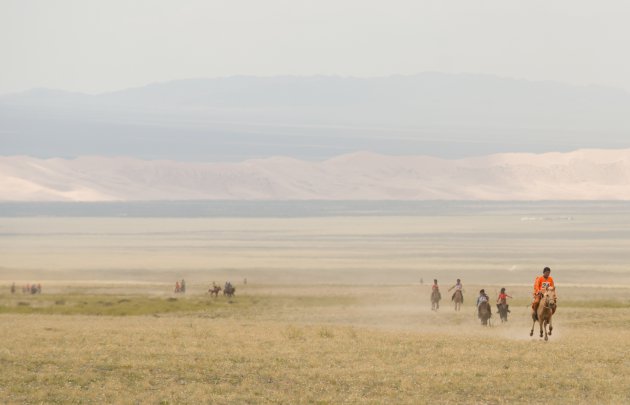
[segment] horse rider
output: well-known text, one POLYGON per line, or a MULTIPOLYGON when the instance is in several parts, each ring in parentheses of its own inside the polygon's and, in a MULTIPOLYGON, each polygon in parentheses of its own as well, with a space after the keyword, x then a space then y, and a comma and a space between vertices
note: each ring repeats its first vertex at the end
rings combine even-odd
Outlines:
POLYGON ((441 292, 440 292, 437 279, 434 279, 434 282, 432 286, 432 295, 436 293, 439 298, 437 299, 441 299, 441 292))
POLYGON ((505 305, 505 307, 508 313, 510 313, 509 306, 507 303, 507 298, 513 298, 507 294, 506 295, 506 290, 503 286, 503 288, 501 288, 500 293, 497 299, 497 304, 501 305, 505 305))
POLYGON ((462 293, 462 299, 463 297, 463 286, 460 279, 457 279, 456 284, 447 290, 450 291, 454 289, 456 289, 455 290, 452 296, 452 301, 453 301, 458 290, 459 291, 462 293))
POLYGON ((490 301, 489 300, 489 296, 486 294, 484 289, 481 289, 479 293, 479 297, 477 299, 477 303, 476 303, 478 310, 478 317, 481 317, 480 312, 480 307, 481 303, 490 301))
MULTIPOLYGON (((544 292, 548 287, 555 287, 553 278, 550 275, 550 271, 551 271, 549 267, 545 267, 543 270, 543 275, 536 278, 534 284, 534 288, 532 308, 535 314, 536 313, 541 299, 544 292)), ((555 308, 553 312, 555 313, 555 308)))

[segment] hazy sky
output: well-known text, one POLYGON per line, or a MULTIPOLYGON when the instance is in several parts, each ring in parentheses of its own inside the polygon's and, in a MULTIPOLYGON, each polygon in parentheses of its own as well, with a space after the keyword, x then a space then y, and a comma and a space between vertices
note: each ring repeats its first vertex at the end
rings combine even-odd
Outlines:
POLYGON ((0 94, 38 87, 46 87, 94 93, 183 78, 240 75, 311 75, 378 76, 396 74, 412 74, 426 71, 483 73, 536 80, 554 80, 577 84, 602 84, 630 90, 630 2, 624 0, 596 1, 588 0, 446 0, 424 1, 317 0, 313 1, 285 0, 174 1, 86 0, 0 0, 0 94))

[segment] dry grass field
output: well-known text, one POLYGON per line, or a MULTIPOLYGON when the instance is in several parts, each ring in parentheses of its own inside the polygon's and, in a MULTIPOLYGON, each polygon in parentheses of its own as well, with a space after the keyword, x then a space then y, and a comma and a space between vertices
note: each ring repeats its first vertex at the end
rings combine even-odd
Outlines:
POLYGON ((501 212, 449 216, 274 218, 0 218, 0 404, 71 403, 415 403, 519 403, 548 402, 563 404, 628 403, 630 384, 630 218, 629 212, 548 213, 501 212), (558 284, 559 308, 549 342, 528 335, 531 325, 528 308, 533 280, 547 264, 558 284), (509 323, 501 325, 495 313, 490 328, 480 327, 473 306, 479 288, 485 288, 493 298, 503 285, 513 297, 509 323), (459 277, 466 288, 464 308, 458 314, 452 309, 446 289, 459 277), (229 279, 237 286, 235 299, 211 298, 206 292, 213 280, 220 284, 229 279), (433 278, 439 278, 444 298, 439 312, 430 311, 429 288, 433 278), (21 285, 32 282, 43 283, 41 295, 22 294, 21 285), (185 295, 172 293, 175 281, 185 277, 189 289, 185 295), (12 281, 19 287, 15 295, 8 292, 12 281))
POLYGON ((628 288, 568 288, 563 291, 552 337, 546 343, 536 336, 530 338, 526 287, 513 287, 514 300, 508 324, 501 324, 494 314, 492 327, 484 328, 475 319, 472 302, 477 286, 469 286, 463 310, 456 314, 446 299, 438 313, 430 311, 427 286, 303 286, 238 285, 235 299, 211 298, 199 291, 182 296, 169 293, 170 285, 162 285, 163 293, 138 294, 136 289, 160 290, 160 285, 130 286, 127 295, 121 286, 87 285, 82 288, 55 286, 53 292, 38 296, 1 294, 0 397, 3 403, 273 403, 530 403, 546 397, 556 403, 626 403, 630 395, 630 292, 628 288))

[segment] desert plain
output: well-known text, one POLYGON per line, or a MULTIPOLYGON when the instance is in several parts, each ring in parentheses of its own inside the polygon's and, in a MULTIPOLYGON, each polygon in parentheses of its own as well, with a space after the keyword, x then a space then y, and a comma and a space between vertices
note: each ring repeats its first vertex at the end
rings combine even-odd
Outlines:
POLYGON ((346 215, 179 217, 120 217, 0 216, 0 403, 466 403, 627 403, 630 391, 630 208, 624 204, 587 204, 494 206, 449 212, 387 213, 362 212, 346 215), (532 326, 529 310, 533 281, 545 265, 551 267, 559 298, 553 333, 547 342, 529 333, 532 326), (501 323, 495 310, 489 327, 482 327, 476 317, 474 301, 483 287, 494 301, 501 286, 512 296, 508 323, 501 323), (466 295, 462 311, 455 312, 447 290, 461 277, 466 295), (208 287, 230 280, 236 287, 235 297, 210 297, 208 287), (438 279, 443 297, 439 311, 431 311, 429 297, 432 279, 438 279), (23 285, 40 282, 42 294, 22 293, 23 285), (186 279, 187 293, 174 293, 175 281, 186 279))

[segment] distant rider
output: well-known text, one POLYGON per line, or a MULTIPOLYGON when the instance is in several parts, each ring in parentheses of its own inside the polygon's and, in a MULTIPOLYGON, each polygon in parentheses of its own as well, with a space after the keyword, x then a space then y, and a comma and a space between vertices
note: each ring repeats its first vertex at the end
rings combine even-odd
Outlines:
POLYGON ((434 284, 432 286, 432 294, 437 292, 438 295, 441 299, 441 294, 439 288, 437 279, 434 279, 434 284))
POLYGON ((505 307, 507 312, 510 313, 509 306, 507 303, 507 298, 513 298, 507 294, 506 295, 506 290, 505 288, 501 288, 500 293, 497 299, 497 304, 506 306, 505 307))
POLYGON ((481 303, 485 302, 489 302, 489 296, 486 294, 484 289, 481 289, 478 296, 476 306, 477 304, 478 312, 478 317, 481 318, 480 309, 480 307, 481 303))
POLYGON ((455 298, 455 294, 456 296, 457 291, 460 291, 462 295, 462 300, 463 298, 463 286, 460 279, 457 279, 456 284, 447 290, 450 291, 454 289, 455 289, 452 296, 452 302, 455 298))

